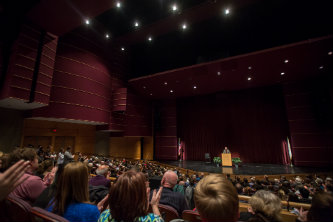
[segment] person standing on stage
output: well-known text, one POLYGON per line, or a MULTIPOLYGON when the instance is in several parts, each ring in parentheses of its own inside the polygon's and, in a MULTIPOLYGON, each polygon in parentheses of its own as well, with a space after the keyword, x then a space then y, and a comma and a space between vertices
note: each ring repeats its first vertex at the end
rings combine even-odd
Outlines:
POLYGON ((227 147, 226 145, 223 151, 224 155, 226 153, 231 153, 229 149, 227 147))

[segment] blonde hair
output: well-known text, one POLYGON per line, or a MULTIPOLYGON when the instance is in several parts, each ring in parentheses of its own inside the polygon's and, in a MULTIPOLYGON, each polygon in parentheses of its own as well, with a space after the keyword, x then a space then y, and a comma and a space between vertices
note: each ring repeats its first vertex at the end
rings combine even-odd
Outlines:
POLYGON ((250 198, 249 203, 255 213, 260 213, 272 219, 280 220, 281 202, 281 201, 278 196, 268 191, 263 190, 259 190, 250 198))
POLYGON ((238 218, 239 202, 237 191, 231 183, 231 182, 221 175, 217 175, 211 174, 212 175, 205 176, 197 185, 194 192, 194 199, 195 205, 199 212, 202 219, 206 221, 224 221, 222 220, 231 221, 237 221, 238 218))
POLYGON ((68 205, 72 202, 82 203, 85 202, 89 202, 88 179, 88 169, 84 163, 78 162, 71 162, 66 165, 60 178, 59 179, 57 187, 57 192, 55 198, 55 202, 54 207, 52 211, 60 215, 64 215, 64 213, 68 205))

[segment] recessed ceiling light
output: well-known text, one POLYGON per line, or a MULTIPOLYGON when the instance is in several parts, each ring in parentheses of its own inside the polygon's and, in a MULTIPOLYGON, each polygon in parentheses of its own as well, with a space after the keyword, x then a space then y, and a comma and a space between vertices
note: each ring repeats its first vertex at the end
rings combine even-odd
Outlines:
POLYGON ((123 47, 121 47, 121 51, 125 51, 125 48, 123 47))
POLYGON ((286 72, 281 72, 280 75, 284 75, 285 73, 286 72))
POLYGON ((173 90, 170 90, 170 93, 173 93, 173 90))
POLYGON ((329 50, 328 55, 332 55, 332 51, 330 51, 329 50))
POLYGON ((154 94, 150 93, 150 97, 151 96, 154 94))
POLYGON ((148 38, 148 41, 152 41, 152 37, 150 35, 148 38))
POLYGON ((253 68, 250 66, 247 68, 250 70, 253 68))
POLYGON ((193 86, 193 89, 196 89, 197 87, 198 86, 193 86))
POLYGON ((143 89, 146 89, 146 86, 143 86, 143 89))
POLYGON ((319 69, 323 69, 324 67, 325 66, 320 66, 319 69))
POLYGON ((139 25, 140 24, 136 21, 134 24, 135 27, 138 27, 139 25))
POLYGON ((230 9, 228 8, 224 10, 225 15, 226 15, 230 14, 230 9))
POLYGON ((288 63, 290 61, 286 59, 285 61, 284 59, 284 63, 288 63))
POLYGON ((165 82, 164 81, 164 85, 167 85, 169 83, 165 82))
POLYGON ((249 81, 253 79, 250 77, 247 78, 248 82, 249 81))
POLYGON ((219 72, 218 70, 217 75, 220 76, 221 74, 220 70, 219 72))
POLYGON ((85 24, 88 25, 90 24, 90 20, 89 19, 85 19, 85 24))
POLYGON ((110 36, 109 35, 109 34, 106 34, 105 36, 108 40, 110 36))
POLYGON ((178 9, 177 5, 175 3, 173 6, 172 4, 172 9, 173 11, 177 11, 178 9))
POLYGON ((187 29, 187 25, 184 23, 182 26, 183 31, 184 30, 187 29))
POLYGON ((121 2, 118 1, 116 4, 116 7, 119 8, 121 7, 121 2))

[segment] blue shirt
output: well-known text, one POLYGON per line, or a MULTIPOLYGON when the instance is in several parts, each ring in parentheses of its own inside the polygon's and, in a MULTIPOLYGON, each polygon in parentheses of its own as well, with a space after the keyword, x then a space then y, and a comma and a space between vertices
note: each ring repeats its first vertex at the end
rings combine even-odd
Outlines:
MULTIPOLYGON (((68 205, 63 216, 63 217, 72 222, 81 222, 85 221, 90 222, 97 222, 100 215, 100 213, 97 207, 97 206, 91 204, 83 203, 70 203, 72 204, 68 205)), ((52 212, 53 206, 50 206, 50 207, 46 209, 50 212, 52 212)))

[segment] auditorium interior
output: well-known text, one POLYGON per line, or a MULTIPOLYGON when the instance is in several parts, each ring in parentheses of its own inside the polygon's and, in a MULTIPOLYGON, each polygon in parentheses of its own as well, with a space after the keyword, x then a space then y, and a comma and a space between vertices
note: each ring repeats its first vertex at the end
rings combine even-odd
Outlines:
POLYGON ((234 172, 241 174, 273 174, 305 172, 310 173, 333 169, 333 83, 332 79, 333 25, 332 1, 325 1, 205 0, 158 0, 122 1, 100 0, 36 0, 26 1, 10 0, 0 3, 0 12, 2 27, 0 43, 0 150, 5 153, 10 152, 14 147, 39 146, 52 146, 52 152, 59 152, 60 148, 71 146, 74 153, 140 160, 150 160, 190 169, 197 166, 196 172, 206 167, 209 172, 223 172, 212 163, 206 164, 205 154, 209 154, 209 162, 221 155, 225 146, 243 162, 234 172))

